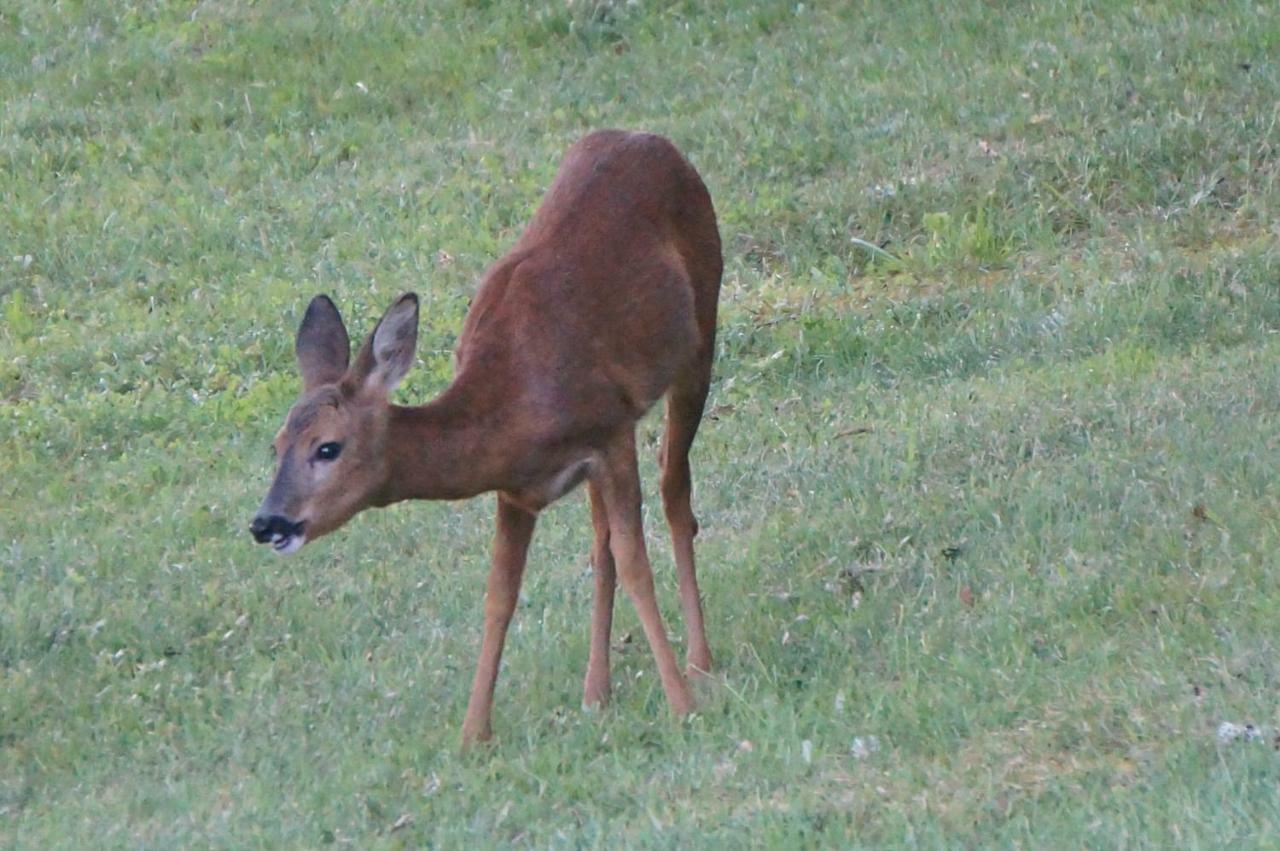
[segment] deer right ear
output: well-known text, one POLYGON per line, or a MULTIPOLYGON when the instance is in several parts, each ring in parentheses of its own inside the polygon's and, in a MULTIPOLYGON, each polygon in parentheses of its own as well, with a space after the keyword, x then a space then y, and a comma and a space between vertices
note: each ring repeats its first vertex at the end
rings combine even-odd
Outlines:
POLYGON ((295 343, 295 351, 305 391, 320 385, 337 382, 346 372, 350 355, 350 344, 348 335, 338 310, 328 296, 320 295, 312 299, 299 328, 295 343))
POLYGON ((381 394, 389 394, 408 372, 413 363, 418 329, 419 301, 414 293, 405 293, 389 308, 362 347, 351 372, 358 385, 381 394))

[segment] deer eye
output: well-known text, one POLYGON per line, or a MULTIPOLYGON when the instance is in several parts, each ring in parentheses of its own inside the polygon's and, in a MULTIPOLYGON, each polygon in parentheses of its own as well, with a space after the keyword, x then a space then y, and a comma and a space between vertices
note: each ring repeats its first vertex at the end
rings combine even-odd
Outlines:
POLYGON ((315 459, 322 461, 332 461, 338 457, 342 448, 341 444, 336 442, 328 442, 319 446, 315 453, 315 459))

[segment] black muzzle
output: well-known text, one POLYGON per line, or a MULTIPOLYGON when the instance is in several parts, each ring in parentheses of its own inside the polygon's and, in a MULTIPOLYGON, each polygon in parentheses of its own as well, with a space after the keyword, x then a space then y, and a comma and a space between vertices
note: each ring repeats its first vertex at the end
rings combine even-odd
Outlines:
POLYGON ((255 540, 259 543, 271 543, 301 535, 303 530, 303 524, 299 522, 293 522, 282 516, 278 515, 265 516, 259 515, 252 522, 249 529, 255 540))

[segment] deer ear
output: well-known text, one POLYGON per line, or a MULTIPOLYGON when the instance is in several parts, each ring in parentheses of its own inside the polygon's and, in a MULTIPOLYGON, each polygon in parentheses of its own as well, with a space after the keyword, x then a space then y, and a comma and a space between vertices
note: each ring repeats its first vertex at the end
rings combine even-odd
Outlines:
POLYGON ((386 394, 395 388, 411 368, 415 354, 419 315, 419 303, 416 294, 406 292, 386 312, 362 348, 353 371, 355 379, 369 389, 386 394))
POLYGON ((309 304, 296 336, 295 351, 304 388, 308 390, 317 386, 338 381, 347 370, 350 353, 349 337, 339 313, 333 302, 326 295, 317 295, 309 304))

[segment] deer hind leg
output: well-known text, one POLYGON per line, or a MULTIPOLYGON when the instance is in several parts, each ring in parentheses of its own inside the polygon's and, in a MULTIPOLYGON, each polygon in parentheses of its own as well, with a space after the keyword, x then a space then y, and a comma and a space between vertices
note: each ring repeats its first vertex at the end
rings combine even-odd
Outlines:
POLYGON ((710 380, 710 357, 699 361, 669 392, 666 402, 666 426, 659 458, 662 470, 661 489, 665 513, 672 539, 679 586, 679 594, 686 627, 688 675, 693 676, 708 674, 712 668, 712 659, 706 638, 699 588, 697 582, 693 542, 699 528, 691 506, 691 479, 689 452, 701 420, 710 380))
POLYGON ((584 686, 584 706, 603 706, 608 703, 611 689, 610 678, 610 639, 616 584, 616 567, 610 545, 609 521, 603 494, 594 481, 588 481, 588 490, 594 534, 594 541, 591 556, 595 584, 589 657, 584 686))
POLYGON ((663 687, 672 710, 682 715, 693 711, 694 705, 688 685, 680 669, 664 628, 656 599, 651 567, 646 551, 642 526, 641 493, 636 456, 634 431, 628 428, 614 440, 604 455, 603 462, 593 475, 593 481, 599 485, 608 521, 610 550, 615 561, 618 578, 634 604, 656 662, 663 687))
POLYGON ((507 629, 517 603, 528 547, 537 517, 499 497, 497 502, 496 528, 493 547, 491 568, 484 605, 485 615, 483 640, 462 732, 463 747, 491 738, 491 707, 507 629))

